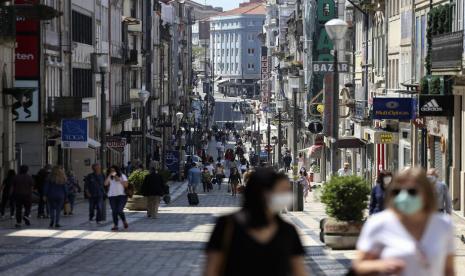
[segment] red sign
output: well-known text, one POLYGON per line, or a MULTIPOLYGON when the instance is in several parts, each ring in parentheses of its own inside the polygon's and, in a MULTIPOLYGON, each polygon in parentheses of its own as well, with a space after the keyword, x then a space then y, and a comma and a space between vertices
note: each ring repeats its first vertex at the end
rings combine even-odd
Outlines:
MULTIPOLYGON (((16 29, 17 33, 25 32, 32 33, 38 33, 39 31, 39 20, 28 20, 25 18, 21 16, 17 16, 16 21, 16 29)), ((29 5, 38 4, 39 0, 16 0, 15 3, 17 5, 29 5)))
POLYGON ((39 37, 36 35, 17 35, 16 38, 17 45, 15 53, 15 74, 17 78, 39 78, 39 37))
POLYGON ((418 117, 414 119, 413 122, 416 127, 421 129, 425 127, 425 119, 422 117, 418 117))

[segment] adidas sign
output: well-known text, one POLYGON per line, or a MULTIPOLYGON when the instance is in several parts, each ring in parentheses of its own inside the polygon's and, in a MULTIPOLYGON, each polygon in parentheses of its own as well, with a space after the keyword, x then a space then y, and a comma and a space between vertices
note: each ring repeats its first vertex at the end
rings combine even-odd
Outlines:
POLYGON ((435 99, 431 99, 430 101, 426 103, 421 107, 421 111, 428 112, 442 112, 443 110, 443 108, 439 106, 439 105, 435 99))

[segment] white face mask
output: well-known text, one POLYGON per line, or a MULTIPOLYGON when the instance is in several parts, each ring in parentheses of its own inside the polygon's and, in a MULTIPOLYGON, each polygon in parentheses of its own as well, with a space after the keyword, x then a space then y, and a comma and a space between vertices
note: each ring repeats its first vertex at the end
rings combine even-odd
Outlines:
POLYGON ((293 196, 291 192, 287 192, 285 193, 276 193, 271 195, 269 202, 269 207, 274 213, 278 213, 285 209, 285 208, 290 207, 293 203, 293 196))
POLYGON ((392 177, 388 176, 386 177, 384 177, 383 180, 384 185, 386 186, 390 184, 392 180, 392 177))

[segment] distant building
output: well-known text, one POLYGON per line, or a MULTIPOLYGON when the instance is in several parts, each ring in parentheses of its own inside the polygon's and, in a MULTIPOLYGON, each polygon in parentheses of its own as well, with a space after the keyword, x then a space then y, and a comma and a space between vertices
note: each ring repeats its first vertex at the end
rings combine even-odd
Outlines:
POLYGON ((263 1, 253 1, 241 4, 239 8, 231 10, 210 18, 210 55, 212 62, 215 84, 220 92, 232 95, 242 95, 246 94, 250 96, 256 95, 259 91, 257 82, 260 80, 260 56, 262 44, 258 37, 262 32, 265 16, 265 7, 263 1))

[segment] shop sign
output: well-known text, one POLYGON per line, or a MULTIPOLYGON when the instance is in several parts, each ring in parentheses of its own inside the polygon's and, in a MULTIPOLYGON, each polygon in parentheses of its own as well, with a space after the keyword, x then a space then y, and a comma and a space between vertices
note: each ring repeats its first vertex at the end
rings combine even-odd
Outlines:
POLYGON ((15 77, 20 78, 39 78, 39 37, 36 35, 17 35, 16 38, 17 46, 15 52, 15 77))
POLYGON ((31 88, 31 93, 23 93, 12 95, 16 101, 12 106, 13 120, 17 122, 25 122, 29 123, 34 122, 39 122, 39 85, 39 80, 15 80, 15 87, 20 88, 31 88))
POLYGON ((107 143, 107 147, 111 148, 118 151, 124 151, 124 149, 126 145, 126 138, 115 136, 108 136, 106 137, 107 143))
POLYGON ((69 119, 65 120, 62 120, 62 126, 61 124, 62 129, 61 138, 62 148, 88 148, 88 121, 85 119, 69 119))
POLYGON ((169 171, 173 173, 178 173, 179 171, 180 160, 179 159, 179 151, 167 151, 166 154, 165 159, 165 163, 169 171))
POLYGON ((421 128, 425 128, 425 118, 421 117, 418 117, 413 120, 413 124, 418 128, 423 129, 421 128))
POLYGON ((379 130, 370 129, 366 129, 364 133, 364 140, 374 144, 398 144, 399 142, 399 133, 395 132, 377 131, 379 130))
POLYGON ((409 120, 413 119, 415 115, 415 101, 411 98, 373 98, 373 119, 388 119, 409 120))
POLYGON ((438 116, 442 117, 453 116, 454 112, 454 95, 420 95, 419 102, 419 116, 438 116))
POLYGON ((457 32, 443 34, 436 36, 432 37, 432 53, 431 58, 432 70, 438 70, 451 69, 460 70, 462 66, 463 42, 463 31, 459 31, 457 32))
MULTIPOLYGON (((318 61, 313 63, 313 73, 320 73, 324 74, 327 73, 334 72, 335 69, 334 62, 330 62, 318 61)), ((349 64, 346 62, 338 62, 338 72, 341 73, 348 73, 349 71, 349 64)))

